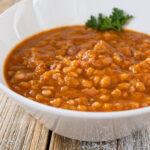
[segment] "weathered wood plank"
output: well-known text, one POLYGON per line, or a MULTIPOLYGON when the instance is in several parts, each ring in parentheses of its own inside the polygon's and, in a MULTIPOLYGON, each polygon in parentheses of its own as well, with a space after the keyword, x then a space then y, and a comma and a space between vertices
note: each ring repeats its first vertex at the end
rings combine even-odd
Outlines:
POLYGON ((2 13, 4 11, 16 2, 20 0, 0 0, 0 13, 2 13))
POLYGON ((69 139, 61 136, 54 133, 53 134, 51 139, 51 143, 50 148, 49 150, 83 150, 150 150, 150 126, 145 129, 143 129, 140 131, 138 131, 129 136, 126 137, 118 140, 117 141, 105 142, 86 142, 74 140, 69 139))
POLYGON ((0 112, 1 110, 0 121, 0 149, 5 150, 29 150, 29 149, 34 150, 45 150, 47 146, 48 139, 49 133, 48 129, 46 128, 40 123, 31 117, 31 116, 24 112, 24 111, 20 106, 16 105, 16 103, 9 99, 4 95, 1 99, 1 107, 0 112))
POLYGON ((34 132, 33 139, 31 145, 30 150, 42 150, 40 149, 45 150, 46 150, 48 142, 49 142, 48 139, 48 137, 51 135, 49 134, 51 133, 47 132, 47 128, 44 127, 41 123, 37 122, 36 121, 35 131, 37 132, 34 132))
POLYGON ((118 141, 118 150, 150 150, 150 126, 146 128, 141 130, 142 131, 138 131, 129 136, 126 137, 119 140, 118 141))
POLYGON ((53 132, 51 140, 50 149, 48 150, 117 150, 117 140, 108 142, 86 142, 82 141, 74 140, 67 138, 64 137, 56 134, 54 133, 53 132))

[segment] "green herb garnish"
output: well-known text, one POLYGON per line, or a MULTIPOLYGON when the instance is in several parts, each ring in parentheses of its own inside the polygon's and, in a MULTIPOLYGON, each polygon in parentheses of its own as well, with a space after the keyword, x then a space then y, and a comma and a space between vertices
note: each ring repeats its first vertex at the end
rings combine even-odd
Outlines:
POLYGON ((98 16, 98 18, 97 18, 93 16, 91 16, 91 18, 86 22, 86 26, 96 30, 106 31, 107 30, 113 30, 121 32, 122 30, 123 25, 125 25, 129 19, 133 18, 133 16, 125 14, 126 13, 122 10, 117 8, 113 8, 112 14, 108 17, 102 16, 104 15, 100 13, 98 16))

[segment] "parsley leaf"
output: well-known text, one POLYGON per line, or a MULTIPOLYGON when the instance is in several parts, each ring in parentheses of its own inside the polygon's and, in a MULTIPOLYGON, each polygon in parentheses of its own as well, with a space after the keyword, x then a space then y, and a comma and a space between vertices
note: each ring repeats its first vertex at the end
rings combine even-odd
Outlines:
POLYGON ((86 22, 86 26, 87 26, 95 30, 99 30, 104 31, 109 30, 113 30, 121 32, 122 30, 123 25, 126 24, 129 19, 133 18, 134 17, 130 15, 126 15, 123 10, 117 8, 113 8, 112 14, 108 17, 104 17, 103 14, 100 13, 98 17, 99 18, 97 18, 93 16, 91 16, 91 18, 86 22))

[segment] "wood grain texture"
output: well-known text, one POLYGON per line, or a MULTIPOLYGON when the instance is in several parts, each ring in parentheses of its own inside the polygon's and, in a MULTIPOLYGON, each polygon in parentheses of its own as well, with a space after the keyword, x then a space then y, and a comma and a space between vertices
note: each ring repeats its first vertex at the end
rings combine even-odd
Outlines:
POLYGON ((12 5, 17 2, 21 0, 0 0, 0 13, 1 13, 7 9, 12 5))
POLYGON ((74 140, 69 139, 58 135, 54 133, 53 132, 51 140, 50 149, 48 150, 150 150, 150 126, 148 126, 148 127, 140 131, 138 131, 129 136, 123 138, 118 140, 107 142, 86 142, 74 140))
POLYGON ((28 149, 35 150, 45 150, 47 146, 48 139, 49 133, 48 129, 46 128, 40 123, 31 117, 31 116, 24 112, 24 111, 20 106, 16 105, 16 103, 9 99, 6 95, 1 92, 0 93, 0 100, 1 98, 0 105, 0 150, 30 150, 28 149))
POLYGON ((82 141, 74 140, 67 138, 64 137, 56 134, 54 133, 53 132, 52 136, 49 150, 117 150, 117 140, 108 142, 86 142, 82 141))
POLYGON ((138 131, 129 136, 126 137, 119 140, 118 141, 118 150, 150 150, 150 126, 146 127, 148 128, 143 129, 140 131, 138 131))

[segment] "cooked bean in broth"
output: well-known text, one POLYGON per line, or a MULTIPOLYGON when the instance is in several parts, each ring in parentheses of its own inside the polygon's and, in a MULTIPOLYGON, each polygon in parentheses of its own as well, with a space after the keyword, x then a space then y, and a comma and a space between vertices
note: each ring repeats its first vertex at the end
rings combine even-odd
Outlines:
POLYGON ((150 106, 150 36, 145 34, 127 30, 122 31, 124 32, 108 31, 102 32, 91 29, 84 26, 66 26, 39 33, 29 38, 22 42, 14 48, 7 58, 4 70, 6 80, 10 88, 14 91, 34 101, 48 105, 61 108, 73 110, 84 111, 102 112, 113 111, 127 110, 150 106))

